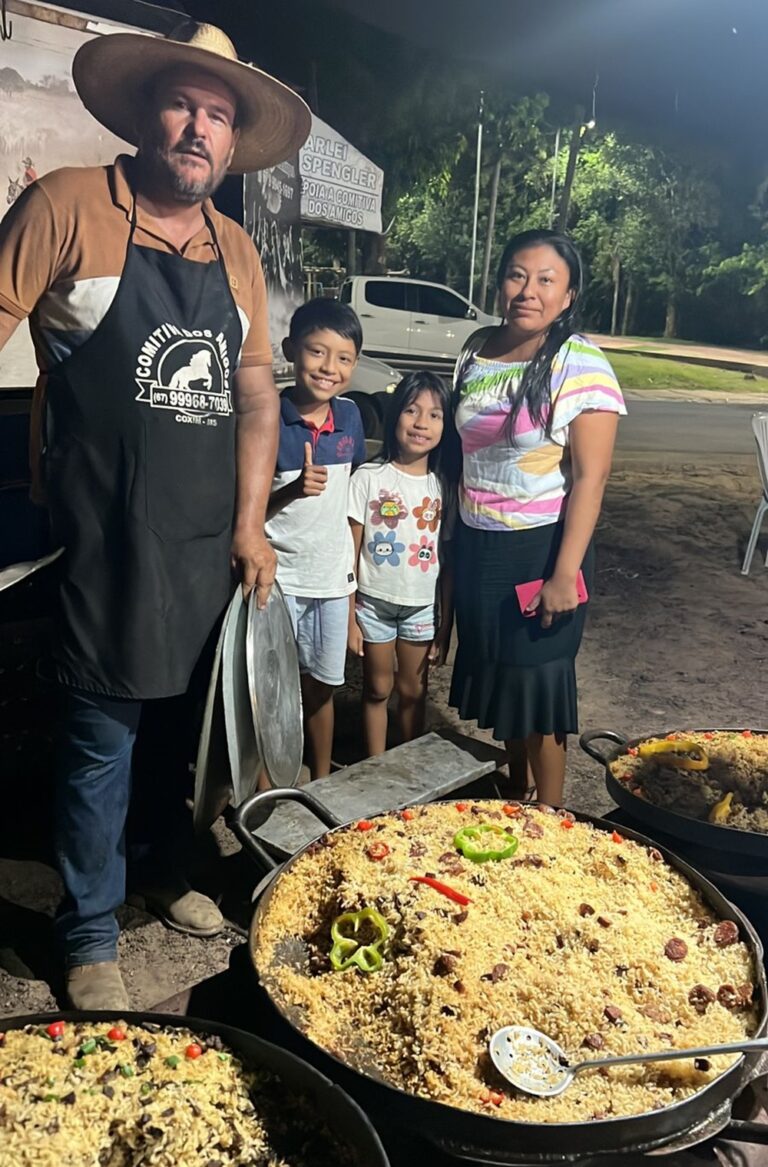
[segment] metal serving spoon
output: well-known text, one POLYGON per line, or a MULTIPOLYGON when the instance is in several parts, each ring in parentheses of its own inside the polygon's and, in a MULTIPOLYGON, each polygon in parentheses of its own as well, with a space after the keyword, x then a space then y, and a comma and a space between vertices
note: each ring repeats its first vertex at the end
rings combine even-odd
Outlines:
POLYGON ((539 1097, 554 1097, 565 1091, 571 1084, 576 1074, 586 1070, 645 1062, 656 1062, 752 1051, 768 1051, 768 1038, 755 1039, 689 1049, 677 1049, 601 1058, 570 1064, 564 1050, 553 1040, 536 1029, 523 1026, 507 1026, 494 1033, 489 1042, 489 1052, 496 1069, 514 1086, 524 1092, 539 1097))

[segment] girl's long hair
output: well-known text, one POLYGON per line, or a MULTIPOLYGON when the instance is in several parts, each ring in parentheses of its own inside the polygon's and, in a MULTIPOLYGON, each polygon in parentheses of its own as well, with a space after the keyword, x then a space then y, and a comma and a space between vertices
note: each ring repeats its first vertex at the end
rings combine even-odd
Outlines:
POLYGON ((399 383, 389 402, 384 421, 383 443, 376 460, 384 463, 399 459, 400 455, 396 432, 400 416, 422 391, 432 392, 443 410, 443 434, 439 443, 428 455, 428 467, 438 478, 445 498, 450 490, 448 466, 448 454, 454 429, 452 415, 451 392, 442 378, 427 370, 417 370, 407 374, 399 383))
POLYGON ((548 229, 533 229, 515 235, 505 246, 497 271, 497 290, 501 290, 510 261, 520 250, 539 245, 549 245, 563 259, 569 269, 569 288, 573 293, 572 302, 552 323, 540 348, 527 365, 520 384, 511 399, 511 409, 506 424, 506 430, 509 440, 513 445, 517 419, 524 405, 535 426, 543 428, 548 437, 551 432, 551 378, 554 360, 561 347, 578 329, 578 303, 584 280, 583 264, 579 252, 568 236, 548 229))

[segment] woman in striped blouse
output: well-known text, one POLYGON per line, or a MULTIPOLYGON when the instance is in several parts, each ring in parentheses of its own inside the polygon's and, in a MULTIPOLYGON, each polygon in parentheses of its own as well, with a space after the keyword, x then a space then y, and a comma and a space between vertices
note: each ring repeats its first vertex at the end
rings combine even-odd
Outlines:
POLYGON ((594 574, 592 541, 610 468, 618 418, 627 411, 616 378, 601 351, 576 331, 576 311, 583 280, 581 258, 567 236, 537 229, 513 237, 502 254, 497 281, 503 324, 476 332, 460 355, 455 374, 456 423, 461 443, 463 468, 459 491, 459 515, 454 540, 455 588, 458 646, 451 687, 451 704, 506 743, 513 797, 533 797, 558 806, 563 796, 567 734, 578 731, 575 659, 580 644, 587 604, 579 602, 580 572, 590 593, 594 574), (543 581, 522 609, 515 586, 543 581))

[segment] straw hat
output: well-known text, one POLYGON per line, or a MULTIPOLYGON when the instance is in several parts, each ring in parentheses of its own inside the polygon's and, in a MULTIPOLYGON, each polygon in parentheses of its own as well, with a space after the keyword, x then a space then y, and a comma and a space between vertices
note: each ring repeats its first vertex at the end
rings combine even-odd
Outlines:
POLYGON ((225 83, 237 96, 239 137, 229 172, 238 173, 266 168, 292 157, 307 138, 311 127, 311 114, 305 102, 292 90, 268 74, 238 60, 235 47, 225 33, 213 25, 188 21, 179 26, 165 39, 134 33, 99 35, 82 45, 73 59, 74 84, 85 106, 103 126, 129 143, 138 145, 138 119, 149 83, 163 71, 178 67, 195 67, 212 74, 225 83))

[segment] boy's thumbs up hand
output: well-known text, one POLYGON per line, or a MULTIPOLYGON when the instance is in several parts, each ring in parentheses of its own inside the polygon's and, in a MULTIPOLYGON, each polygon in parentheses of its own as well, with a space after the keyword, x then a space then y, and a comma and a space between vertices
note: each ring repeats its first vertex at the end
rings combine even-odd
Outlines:
POLYGON ((313 447, 310 441, 304 443, 304 465, 301 473, 297 481, 297 497, 314 497, 319 495, 325 490, 327 479, 327 467, 313 465, 313 447))

